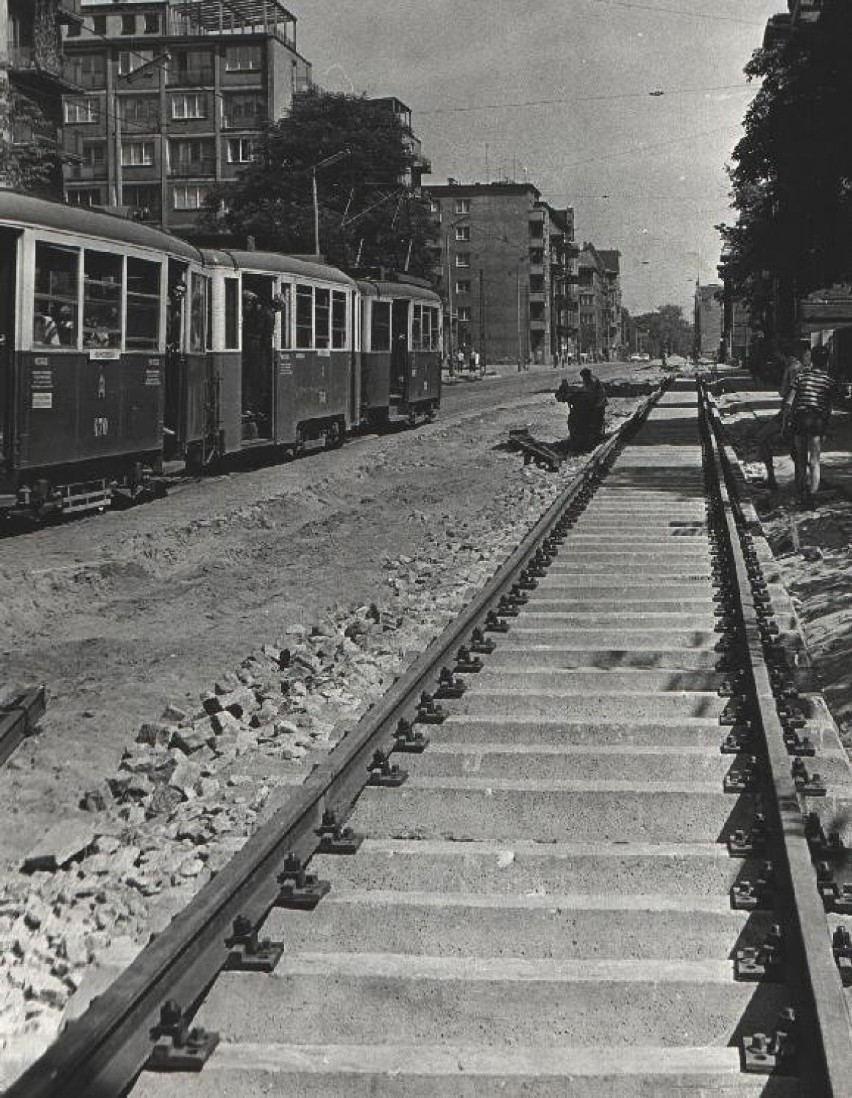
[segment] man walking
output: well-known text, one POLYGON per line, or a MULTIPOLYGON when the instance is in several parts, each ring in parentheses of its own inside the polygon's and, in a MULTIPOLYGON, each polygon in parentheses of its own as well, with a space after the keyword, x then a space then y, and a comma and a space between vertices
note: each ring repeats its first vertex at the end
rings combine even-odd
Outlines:
POLYGON ((795 461, 792 445, 792 435, 786 403, 794 382, 802 370, 810 367, 810 349, 803 352, 801 361, 791 353, 779 355, 783 363, 783 374, 779 392, 782 399, 782 407, 778 413, 760 426, 756 434, 757 449, 761 460, 766 467, 768 488, 772 491, 776 491, 778 486, 774 470, 773 447, 786 441, 790 443, 789 449, 795 461))
POLYGON ((826 432, 831 406, 832 382, 827 369, 827 355, 821 351, 796 377, 785 400, 785 410, 792 426, 796 475, 796 483, 802 501, 808 509, 813 507, 820 482, 820 466, 821 440, 826 432))

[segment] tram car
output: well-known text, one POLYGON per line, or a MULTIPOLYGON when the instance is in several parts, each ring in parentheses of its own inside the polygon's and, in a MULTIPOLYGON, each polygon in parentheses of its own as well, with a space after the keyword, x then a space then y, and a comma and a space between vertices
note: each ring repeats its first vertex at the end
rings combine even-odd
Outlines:
POLYGON ((371 426, 380 427, 389 421, 407 419, 413 426, 419 418, 431 419, 439 407, 441 391, 441 299, 425 283, 402 276, 396 281, 385 279, 378 281, 359 280, 361 319, 360 385, 363 417, 371 426))
POLYGON ((317 443, 335 449, 352 429, 400 419, 432 418, 440 401, 440 299, 426 287, 409 280, 358 283, 332 266, 268 252, 201 250, 161 230, 114 215, 0 190, 0 515, 85 512, 148 498, 165 456, 199 469, 251 449, 296 453, 317 443))
POLYGON ((145 491, 145 471, 157 467, 162 455, 166 333, 165 326, 167 285, 201 267, 202 256, 195 248, 163 232, 116 217, 5 191, 0 193, 0 513, 22 508, 43 515, 52 511, 77 512, 105 507, 114 498, 133 499, 145 491))

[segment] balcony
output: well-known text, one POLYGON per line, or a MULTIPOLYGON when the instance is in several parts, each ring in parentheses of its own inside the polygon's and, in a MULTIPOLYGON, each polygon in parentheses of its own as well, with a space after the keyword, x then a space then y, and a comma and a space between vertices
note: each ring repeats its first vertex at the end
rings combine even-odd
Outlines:
POLYGON ((272 36, 295 52, 296 48, 296 18, 277 0, 228 0, 227 4, 206 3, 201 0, 172 0, 168 11, 166 32, 169 36, 182 37, 214 36, 239 34, 272 36))
POLYGON ((73 68, 58 51, 37 49, 37 47, 16 45, 8 47, 8 71, 15 82, 19 85, 50 90, 52 94, 60 94, 79 90, 81 86, 74 79, 73 68))
POLYGON ((169 175, 173 177, 188 178, 205 178, 214 177, 216 173, 216 162, 215 155, 191 161, 178 161, 169 165, 169 175))

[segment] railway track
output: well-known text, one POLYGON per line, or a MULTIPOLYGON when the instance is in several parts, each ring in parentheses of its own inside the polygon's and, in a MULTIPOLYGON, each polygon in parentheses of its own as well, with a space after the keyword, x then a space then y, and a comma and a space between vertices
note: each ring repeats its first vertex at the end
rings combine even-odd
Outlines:
POLYGON ((820 720, 820 699, 797 690, 786 634, 795 624, 773 584, 771 560, 738 493, 740 476, 721 448, 704 395, 686 380, 677 382, 606 446, 473 603, 180 917, 9 1092, 9 1096, 113 1096, 131 1088, 134 1098, 282 1095, 708 1095, 838 1098, 852 1094, 852 1038, 842 973, 852 962, 852 896, 843 888, 852 775, 832 725, 820 720))

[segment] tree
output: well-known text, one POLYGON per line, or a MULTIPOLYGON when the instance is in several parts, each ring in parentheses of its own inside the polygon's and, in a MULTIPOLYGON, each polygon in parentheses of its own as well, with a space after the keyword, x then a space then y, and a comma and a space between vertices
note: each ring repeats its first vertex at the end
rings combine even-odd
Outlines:
POLYGON ((682 306, 668 304, 659 307, 656 311, 640 315, 633 318, 637 331, 648 332, 650 353, 656 358, 664 351, 686 357, 692 353, 693 327, 684 317, 682 306))
POLYGON ((57 152, 38 140, 37 135, 44 130, 45 121, 37 105, 14 92, 4 75, 0 73, 0 184, 18 190, 55 197, 61 190, 61 170, 57 152))
POLYGON ((748 306, 754 325, 767 334, 792 335, 796 300, 814 290, 852 277, 852 144, 847 137, 847 116, 852 88, 852 68, 847 64, 852 35, 852 12, 846 3, 827 3, 817 24, 799 27, 787 40, 755 52, 745 70, 749 78, 763 81, 745 117, 744 135, 733 152, 731 201, 738 213, 736 224, 719 226, 724 244, 721 271, 732 291, 748 306))
POLYGON ((385 266, 427 276, 433 264, 427 247, 435 234, 427 206, 406 183, 418 161, 410 133, 388 106, 361 97, 313 89, 295 98, 290 114, 266 129, 253 162, 241 173, 236 183, 221 186, 212 193, 206 217, 207 225, 240 236, 253 236, 258 246, 298 254, 314 253, 312 168, 320 162, 348 149, 348 154, 317 172, 321 249, 330 261, 345 266, 385 266))

